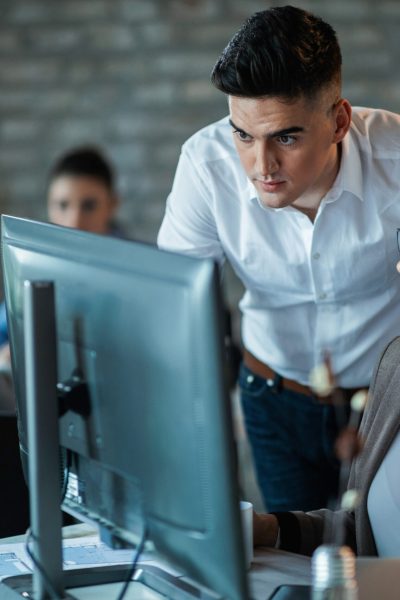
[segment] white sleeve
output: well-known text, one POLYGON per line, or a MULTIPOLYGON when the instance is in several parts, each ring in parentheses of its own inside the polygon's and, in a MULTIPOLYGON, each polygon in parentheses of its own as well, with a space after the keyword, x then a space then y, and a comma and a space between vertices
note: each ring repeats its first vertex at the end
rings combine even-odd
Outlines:
POLYGON ((166 211, 158 236, 157 243, 160 248, 179 252, 198 257, 215 259, 222 264, 224 260, 224 253, 220 242, 212 208, 213 203, 212 194, 212 183, 206 181, 208 175, 204 172, 200 173, 200 169, 183 148, 178 164, 171 192, 167 200, 166 211))

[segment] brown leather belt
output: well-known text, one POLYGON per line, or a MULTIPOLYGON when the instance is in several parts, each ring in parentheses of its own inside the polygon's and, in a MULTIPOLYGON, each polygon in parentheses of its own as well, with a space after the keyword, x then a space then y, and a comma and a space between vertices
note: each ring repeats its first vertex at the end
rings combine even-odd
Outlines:
MULTIPOLYGON (((314 391, 309 387, 301 384, 293 380, 282 377, 267 365, 252 355, 248 350, 244 349, 243 354, 243 360, 245 365, 255 374, 262 378, 266 379, 268 385, 275 387, 277 382, 280 387, 315 398, 317 397, 314 391)), ((350 401, 351 397, 358 391, 366 388, 339 388, 346 400, 350 401)))

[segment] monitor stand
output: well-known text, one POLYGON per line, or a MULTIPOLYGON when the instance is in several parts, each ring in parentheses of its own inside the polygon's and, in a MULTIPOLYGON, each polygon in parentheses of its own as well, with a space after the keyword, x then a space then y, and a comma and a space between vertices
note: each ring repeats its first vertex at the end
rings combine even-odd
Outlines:
MULTIPOLYGON (((134 576, 127 591, 126 599, 133 597, 137 600, 159 600, 163 599, 188 600, 222 600, 224 599, 210 590, 196 586, 183 578, 173 576, 160 568, 139 563, 134 576), (131 587, 135 596, 130 595, 131 587)), ((77 600, 77 595, 71 595, 69 590, 91 586, 97 587, 105 584, 116 583, 123 584, 130 570, 130 565, 113 565, 109 566, 84 568, 64 572, 65 582, 67 589, 60 598, 67 600, 77 600)), ((33 590, 33 575, 17 575, 4 579, 0 584, 0 600, 16 600, 37 599, 33 590)), ((102 597, 100 590, 98 598, 102 597)), ((118 591, 112 592, 117 595, 118 591)))
POLYGON ((0 585, 0 599, 35 598, 35 600, 44 600, 52 596, 62 598, 73 598, 65 594, 65 585, 78 587, 79 582, 87 581, 86 585, 108 581, 124 581, 129 569, 129 565, 122 566, 118 569, 93 569, 89 574, 82 571, 64 573, 62 565, 62 537, 60 455, 59 444, 59 413, 57 389, 57 375, 55 298, 53 282, 34 282, 26 281, 24 287, 24 329, 26 393, 28 432, 28 464, 32 550, 33 557, 38 566, 34 567, 32 575, 18 575, 4 579, 0 585))

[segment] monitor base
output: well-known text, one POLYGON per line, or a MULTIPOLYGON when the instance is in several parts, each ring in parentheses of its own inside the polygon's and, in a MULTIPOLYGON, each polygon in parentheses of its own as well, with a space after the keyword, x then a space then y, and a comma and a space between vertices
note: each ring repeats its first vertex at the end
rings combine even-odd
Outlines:
MULTIPOLYGON (((139 583, 159 594, 170 599, 189 600, 199 599, 206 600, 223 600, 221 596, 203 587, 199 587, 183 577, 176 577, 158 567, 143 565, 138 564, 132 582, 139 583)), ((64 581, 65 591, 64 600, 76 600, 72 589, 81 587, 94 586, 112 583, 123 583, 128 575, 131 566, 126 564, 84 568, 64 572, 64 581)), ((33 579, 31 574, 9 576, 0 582, 0 600, 25 600, 34 599, 32 583, 33 579)))

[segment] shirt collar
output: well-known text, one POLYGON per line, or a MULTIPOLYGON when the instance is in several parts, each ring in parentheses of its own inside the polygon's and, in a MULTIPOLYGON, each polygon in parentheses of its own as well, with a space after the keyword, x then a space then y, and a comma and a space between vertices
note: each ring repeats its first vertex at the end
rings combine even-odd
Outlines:
POLYGON ((361 161, 359 151, 350 130, 341 143, 341 161, 339 171, 331 189, 326 196, 326 201, 329 202, 336 200, 343 192, 349 192, 362 201, 363 199, 363 182, 361 161))

